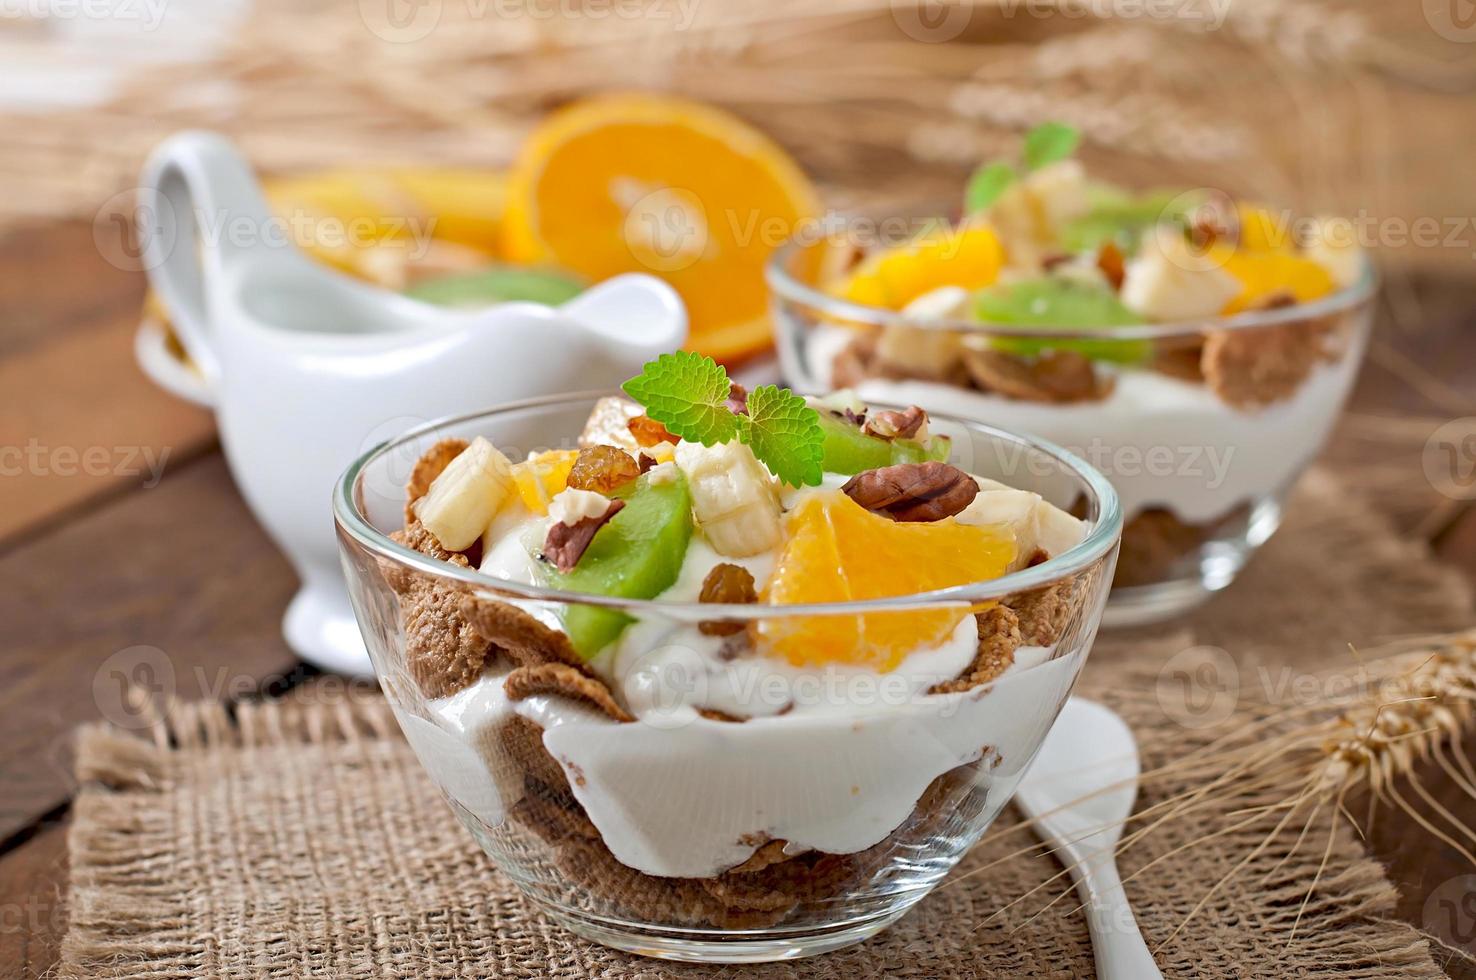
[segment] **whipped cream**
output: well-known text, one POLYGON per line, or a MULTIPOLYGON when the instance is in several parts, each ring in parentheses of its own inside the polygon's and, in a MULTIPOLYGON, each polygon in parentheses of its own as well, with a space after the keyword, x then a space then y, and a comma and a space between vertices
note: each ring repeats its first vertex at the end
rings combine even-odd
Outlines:
MULTIPOLYGON (((1113 392, 1106 400, 1071 404, 1045 404, 1015 400, 947 384, 915 380, 868 379, 855 387, 863 400, 919 405, 930 412, 977 420, 1049 439, 1080 455, 1106 475, 1117 491, 1127 520, 1146 509, 1163 506, 1191 524, 1217 520, 1240 505, 1286 489, 1324 443, 1350 389, 1360 360, 1358 350, 1349 350, 1337 363, 1319 365, 1292 397, 1255 411, 1241 411, 1223 403, 1210 388, 1151 371, 1125 370, 1118 374, 1113 392)), ((834 357, 855 335, 844 327, 818 327, 807 351, 810 370, 818 385, 829 388, 834 357)))

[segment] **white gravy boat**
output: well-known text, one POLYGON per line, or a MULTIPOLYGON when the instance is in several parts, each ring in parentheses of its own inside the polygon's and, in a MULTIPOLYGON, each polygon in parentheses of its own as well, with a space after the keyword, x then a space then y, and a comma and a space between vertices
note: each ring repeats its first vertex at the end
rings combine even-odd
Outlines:
POLYGON ((351 279, 302 256, 269 210, 247 164, 231 144, 216 134, 188 131, 163 142, 144 167, 139 200, 140 230, 150 282, 166 306, 180 340, 205 378, 231 473, 252 511, 296 569, 302 584, 283 618, 286 641, 302 658, 327 669, 370 676, 370 667, 347 597, 334 536, 329 499, 339 473, 361 452, 419 422, 545 393, 611 387, 638 372, 643 362, 683 344, 687 317, 678 295, 660 279, 628 274, 601 283, 559 308, 515 302, 473 312, 436 307, 351 279))

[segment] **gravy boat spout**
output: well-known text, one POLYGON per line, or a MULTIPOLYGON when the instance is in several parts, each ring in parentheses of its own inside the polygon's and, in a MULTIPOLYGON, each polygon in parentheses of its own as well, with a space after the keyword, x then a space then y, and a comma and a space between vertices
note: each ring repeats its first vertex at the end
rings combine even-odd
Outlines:
POLYGON ((227 141, 211 133, 182 133, 161 145, 144 169, 139 211, 151 221, 143 251, 152 285, 165 304, 182 344, 203 374, 217 413, 222 445, 238 486, 254 514, 290 560, 304 583, 283 623, 288 642, 304 658, 330 669, 366 674, 371 671, 347 600, 328 501, 338 474, 365 449, 421 422, 548 393, 613 387, 638 372, 645 362, 684 343, 687 325, 685 310, 671 286, 651 276, 630 274, 598 284, 559 308, 518 301, 472 311, 436 307, 349 277, 305 258, 291 241, 291 225, 272 216, 247 164, 227 141))

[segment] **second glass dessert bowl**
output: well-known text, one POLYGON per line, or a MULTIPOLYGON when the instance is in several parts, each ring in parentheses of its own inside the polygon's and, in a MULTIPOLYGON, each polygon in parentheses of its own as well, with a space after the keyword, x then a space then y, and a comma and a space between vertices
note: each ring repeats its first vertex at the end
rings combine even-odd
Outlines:
MULTIPOLYGON (((935 287, 915 307, 899 310, 839 296, 816 281, 828 242, 788 245, 771 259, 769 278, 780 359, 786 378, 801 393, 850 388, 861 398, 905 403, 1043 436, 1081 456, 1108 476, 1120 495, 1126 526, 1106 623, 1125 626, 1158 621, 1180 614, 1231 583, 1250 556, 1277 528, 1286 494, 1324 444, 1354 382, 1371 326, 1376 279, 1365 258, 1351 283, 1319 299, 1225 315, 1147 323, 1115 321, 1065 327, 984 322, 961 313, 977 294, 935 287)), ((1062 287, 1037 302, 1072 301, 1071 282, 1061 276, 1062 287)), ((1017 293, 1034 289, 1040 278, 1016 286, 1017 293)), ((1080 293, 1096 303, 1100 294, 1084 287, 1080 293)))
MULTIPOLYGON (((1065 700, 1095 638, 1123 525, 1115 493, 1103 476, 1066 451, 979 423, 932 417, 928 472, 978 476, 973 517, 880 516, 879 495, 839 489, 839 477, 805 490, 782 489, 781 544, 743 558, 725 520, 694 504, 698 530, 674 557, 658 516, 677 496, 713 492, 743 461, 712 469, 692 444, 629 450, 642 471, 605 495, 586 489, 627 463, 589 435, 587 420, 611 416, 610 400, 589 395, 548 398, 425 426, 368 453, 347 472, 333 501, 353 601, 378 677, 416 754, 463 824, 534 905, 577 933, 610 946, 672 959, 747 963, 809 955, 855 943, 893 923, 943 879, 1006 804, 1065 700), (493 524, 470 546, 439 506, 441 484, 463 480, 466 460, 491 448, 513 461, 520 503, 549 514, 530 518, 533 536, 493 524), (660 593, 643 600, 549 586, 567 573, 627 594, 671 559, 660 593), (597 497, 604 524, 581 558, 564 547, 584 518, 567 512, 597 497), (850 601, 803 602, 818 580, 845 584, 850 601), (942 573, 957 584, 911 595, 904 582, 936 583, 942 573), (520 562, 558 567, 517 582, 520 562), (604 455, 615 461, 602 472, 578 468, 604 455), (576 461, 551 478, 548 463, 576 461), (1077 504, 1079 522, 1059 509, 1077 504)), ((856 409, 822 407, 833 425, 856 409)))

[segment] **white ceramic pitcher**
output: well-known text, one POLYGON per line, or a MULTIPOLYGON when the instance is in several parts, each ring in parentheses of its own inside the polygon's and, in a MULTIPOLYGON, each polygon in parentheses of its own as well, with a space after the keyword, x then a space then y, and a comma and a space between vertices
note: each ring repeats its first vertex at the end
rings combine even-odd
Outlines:
POLYGON ((670 286, 647 275, 627 275, 606 281, 559 308, 519 302, 472 312, 436 307, 357 281, 307 259, 281 233, 246 162, 228 141, 213 133, 191 132, 175 135, 156 150, 143 170, 139 207, 146 268, 184 347, 205 377, 231 471, 250 508, 294 566, 302 585, 283 618, 286 641, 301 657, 326 669, 368 675, 371 671, 346 594, 334 539, 329 496, 339 473, 362 451, 416 423, 544 393, 611 387, 638 372, 644 361, 681 345, 686 335, 686 311, 670 286))

